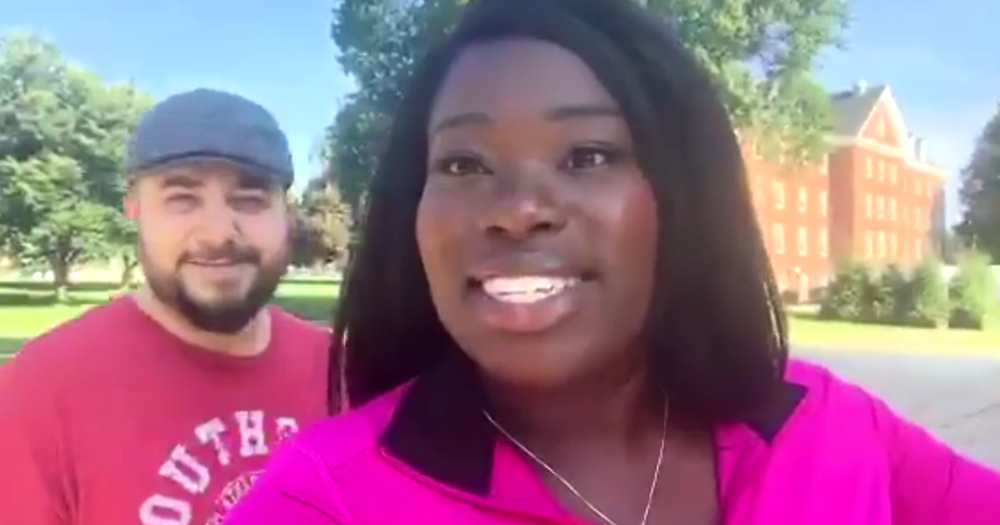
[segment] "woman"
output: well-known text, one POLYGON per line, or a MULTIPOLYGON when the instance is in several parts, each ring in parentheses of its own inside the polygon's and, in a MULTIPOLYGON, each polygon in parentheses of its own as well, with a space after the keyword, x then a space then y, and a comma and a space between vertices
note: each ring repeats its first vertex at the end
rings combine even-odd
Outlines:
POLYGON ((812 365, 788 361, 785 326, 730 121, 707 76, 667 28, 633 3, 622 0, 481 0, 470 6, 456 31, 421 65, 403 103, 371 194, 364 239, 349 275, 337 323, 346 363, 333 375, 341 379, 354 410, 318 425, 284 449, 228 521, 229 525, 540 524, 544 523, 746 525, 995 525, 1000 523, 1000 476, 953 453, 863 391, 812 365))

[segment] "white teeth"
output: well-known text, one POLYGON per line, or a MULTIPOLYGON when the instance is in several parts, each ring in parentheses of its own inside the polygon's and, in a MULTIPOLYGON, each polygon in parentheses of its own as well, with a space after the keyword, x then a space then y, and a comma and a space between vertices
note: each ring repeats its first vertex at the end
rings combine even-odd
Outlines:
POLYGON ((482 282, 482 287, 485 293, 494 299, 505 302, 521 304, 528 304, 540 301, 555 295, 577 284, 578 279, 536 276, 521 276, 519 277, 497 277, 488 279, 482 282))

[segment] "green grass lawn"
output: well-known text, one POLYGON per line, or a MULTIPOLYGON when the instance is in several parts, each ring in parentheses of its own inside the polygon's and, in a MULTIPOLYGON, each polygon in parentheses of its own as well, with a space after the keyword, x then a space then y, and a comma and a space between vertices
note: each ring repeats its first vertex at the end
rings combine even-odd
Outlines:
MULTIPOLYGON (((61 304, 55 302, 52 293, 44 283, 0 281, 0 364, 26 340, 66 320, 78 315, 87 309, 106 302, 120 292, 113 286, 96 283, 82 283, 71 288, 68 301, 61 304)), ((290 278, 283 282, 278 291, 274 302, 302 317, 328 323, 332 313, 332 307, 339 290, 339 283, 329 280, 301 278, 290 278)))
POLYGON ((1000 329, 994 328, 983 331, 952 329, 932 329, 876 325, 820 320, 814 314, 802 313, 790 313, 789 326, 789 335, 792 342, 797 346, 809 348, 827 348, 851 350, 890 350, 897 349, 910 351, 979 353, 991 352, 1000 357, 1000 329))
MULTIPOLYGON (((790 337, 794 345, 811 348, 874 350, 893 349, 912 351, 996 352, 1000 356, 1000 331, 934 330, 821 321, 808 312, 796 311, 790 315, 790 337)), ((0 281, 0 363, 26 340, 96 305, 104 303, 118 292, 112 286, 93 283, 78 284, 71 289, 68 302, 60 304, 55 302, 51 292, 44 283, 9 282, 0 281)), ((334 298, 339 290, 339 284, 331 280, 288 278, 279 289, 274 302, 305 318, 327 323, 330 319, 334 298)))

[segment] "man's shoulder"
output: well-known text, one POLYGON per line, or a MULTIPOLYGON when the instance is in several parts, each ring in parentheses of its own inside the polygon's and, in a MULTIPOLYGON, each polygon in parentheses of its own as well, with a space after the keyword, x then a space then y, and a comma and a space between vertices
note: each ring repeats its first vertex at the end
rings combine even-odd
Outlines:
POLYGON ((329 325, 303 318, 278 306, 273 306, 271 310, 273 317, 273 322, 280 323, 283 329, 295 334, 323 338, 329 338, 332 331, 329 325))
POLYGON ((68 320, 28 340, 16 350, 7 363, 0 367, 0 390, 21 389, 33 384, 32 390, 67 384, 72 376, 87 368, 86 364, 94 359, 93 349, 105 348, 110 335, 120 332, 125 311, 130 306, 124 302, 132 300, 122 297, 104 305, 92 307, 75 318, 68 320))
POLYGON ((331 353, 333 332, 329 327, 310 320, 304 319, 277 307, 272 308, 272 322, 274 329, 274 333, 283 348, 282 353, 291 359, 302 362, 310 369, 321 369, 325 380, 331 353))
POLYGON ((76 317, 63 322, 44 332, 26 341, 15 353, 9 365, 21 361, 46 360, 52 358, 60 359, 64 356, 73 356, 81 354, 78 350, 80 346, 96 345, 99 341, 105 341, 109 335, 120 331, 124 315, 129 307, 130 298, 122 297, 103 305, 92 307, 76 317))

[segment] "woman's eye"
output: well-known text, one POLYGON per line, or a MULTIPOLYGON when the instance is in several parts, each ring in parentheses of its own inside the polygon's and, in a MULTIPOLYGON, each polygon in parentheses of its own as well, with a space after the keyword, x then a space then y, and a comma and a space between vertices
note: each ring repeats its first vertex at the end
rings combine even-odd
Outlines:
POLYGON ((577 148, 571 151, 565 162, 565 168, 572 170, 584 170, 603 166, 609 164, 612 160, 612 153, 606 150, 598 148, 588 147, 586 148, 577 148))
POLYGON ((447 175, 458 176, 487 173, 488 171, 480 160, 470 157, 453 157, 444 159, 437 163, 437 171, 447 175))

